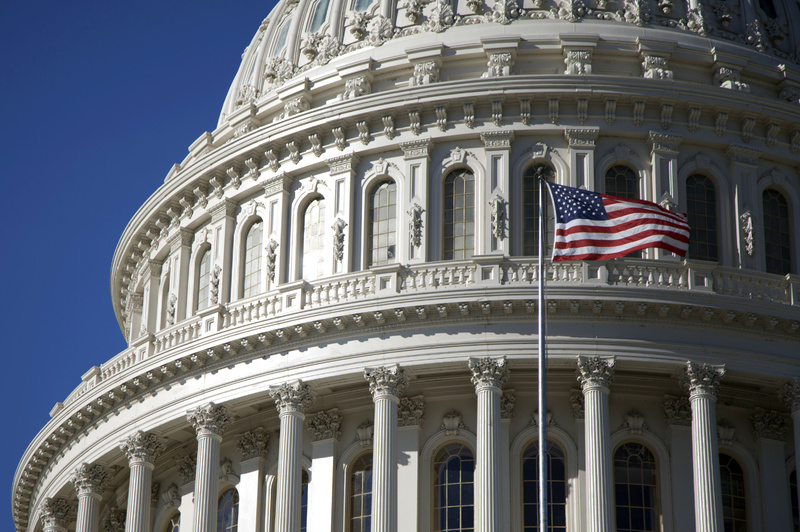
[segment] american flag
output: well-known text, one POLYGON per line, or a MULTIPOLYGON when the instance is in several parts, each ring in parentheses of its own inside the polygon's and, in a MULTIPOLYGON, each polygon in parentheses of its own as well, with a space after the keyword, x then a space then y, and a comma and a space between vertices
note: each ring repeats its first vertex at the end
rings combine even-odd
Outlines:
POLYGON ((625 199, 567 186, 547 183, 555 208, 556 230, 552 261, 587 260, 604 260, 624 256, 632 252, 651 247, 664 249, 682 256, 686 255, 690 230, 684 216, 669 211, 654 203, 641 200, 625 199))

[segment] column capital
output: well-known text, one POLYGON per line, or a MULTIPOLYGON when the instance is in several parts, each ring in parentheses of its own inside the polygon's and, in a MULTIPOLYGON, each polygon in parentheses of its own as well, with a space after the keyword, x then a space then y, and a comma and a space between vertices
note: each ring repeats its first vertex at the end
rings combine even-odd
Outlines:
POLYGON ((79 496, 86 494, 101 494, 108 482, 113 476, 112 472, 97 463, 92 465, 83 462, 76 470, 71 480, 79 496))
POLYGON ((244 433, 237 442, 236 446, 242 456, 241 460, 244 461, 256 458, 266 458, 268 451, 269 434, 260 427, 254 430, 244 433))
POLYGON ((753 433, 756 439, 763 438, 783 442, 785 439, 785 433, 788 427, 788 423, 784 416, 775 411, 770 411, 760 408, 755 408, 751 418, 753 425, 753 433))
POLYGON ((337 408, 334 408, 327 411, 320 411, 308 420, 309 429, 312 433, 311 441, 314 442, 333 439, 338 440, 341 435, 340 428, 342 417, 337 408))
POLYGON ((153 433, 146 433, 140 430, 120 443, 120 448, 126 455, 130 464, 138 462, 146 462, 152 465, 160 454, 166 449, 166 445, 153 433))
POLYGON ((212 402, 196 407, 195 410, 188 412, 186 418, 192 425, 198 436, 205 435, 213 435, 222 436, 226 428, 233 422, 234 416, 224 405, 218 405, 212 402))
POLYGON ((369 383, 370 391, 374 399, 380 396, 390 395, 396 398, 400 396, 407 386, 408 379, 403 369, 396 364, 388 366, 384 366, 375 368, 365 368, 364 373, 364 377, 369 383))
POLYGON ((795 377, 784 385, 780 398, 783 399, 789 408, 792 414, 800 413, 800 377, 795 377))
POLYGON ((291 382, 287 382, 277 386, 271 386, 269 392, 276 404, 277 409, 280 414, 289 413, 297 413, 304 414, 306 410, 314 401, 314 396, 309 385, 304 384, 299 380, 291 382))
POLYGON ((471 383, 476 387, 476 392, 488 387, 500 389, 508 378, 508 374, 507 361, 505 356, 498 358, 493 358, 489 357, 479 358, 470 357, 468 361, 468 367, 472 373, 471 383))
POLYGON ((580 355, 577 359, 578 370, 579 370, 578 380, 581 384, 583 392, 590 388, 601 388, 608 390, 614 378, 615 361, 615 357, 584 356, 580 355))
POLYGON ((73 509, 69 502, 62 498, 48 498, 44 500, 40 507, 43 523, 45 530, 62 528, 66 531, 67 521, 69 516, 73 509))
POLYGON ((701 394, 707 394, 716 395, 721 378, 725 375, 726 371, 724 365, 712 365, 704 363, 695 363, 688 360, 683 380, 683 385, 689 390, 691 398, 701 394))

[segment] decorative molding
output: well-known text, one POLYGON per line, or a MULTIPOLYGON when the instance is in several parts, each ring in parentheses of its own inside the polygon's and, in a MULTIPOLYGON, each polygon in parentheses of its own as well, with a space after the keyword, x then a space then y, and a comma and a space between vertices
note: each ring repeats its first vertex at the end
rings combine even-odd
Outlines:
POLYGON ((425 403, 422 395, 413 397, 401 397, 398 406, 398 426, 421 426, 424 422, 424 413, 425 403))
POLYGON ((795 377, 786 383, 781 391, 779 397, 785 402, 792 413, 800 412, 800 377, 795 377))
POLYGON ((457 436, 460 430, 466 428, 466 427, 462 420, 463 419, 461 413, 452 408, 448 413, 443 416, 442 423, 439 430, 444 430, 447 436, 457 436))
POLYGON ((470 357, 468 361, 468 367, 472 373, 471 381, 477 392, 484 388, 496 388, 500 389, 507 380, 509 375, 507 364, 507 358, 504 356, 499 358, 494 358, 488 357, 480 358, 470 357))
POLYGON ((515 137, 514 133, 510 131, 488 131, 490 132, 481 133, 480 136, 485 148, 489 149, 494 148, 506 148, 510 149, 515 137))
POLYGON ((303 414, 308 407, 314 402, 315 398, 310 386, 303 383, 299 379, 291 382, 287 382, 276 386, 270 386, 269 393, 275 402, 279 413, 295 412, 303 414))
POLYGON ((566 66, 565 75, 588 75, 592 73, 592 54, 590 50, 565 50, 565 57, 564 62, 566 66))
POLYGON ((350 100, 365 95, 370 94, 371 90, 371 84, 369 78, 366 76, 359 76, 348 79, 345 82, 344 92, 339 96, 339 100, 350 100))
POLYGON ((356 432, 356 440, 360 445, 362 447, 370 447, 373 443, 374 424, 370 420, 366 420, 357 427, 356 432))
POLYGON ((246 432, 236 441, 236 449, 240 452, 242 461, 250 460, 256 458, 266 459, 268 452, 268 444, 270 436, 264 429, 259 427, 251 431, 246 432))
POLYGON ((95 464, 91 465, 84 462, 75 471, 74 475, 71 479, 79 496, 83 494, 101 494, 113 476, 112 472, 99 464, 95 464))
POLYGON ((762 152, 754 149, 736 145, 729 145, 726 149, 726 154, 731 164, 740 164, 755 167, 758 165, 758 160, 762 154, 762 152))
POLYGON ((66 530, 68 519, 71 515, 73 511, 72 505, 66 500, 62 498, 54 498, 46 497, 39 508, 43 525, 46 530, 51 530, 55 528, 62 528, 66 530))
POLYGON ((109 510, 108 517, 105 519, 103 527, 103 532, 125 532, 126 528, 126 510, 113 507, 109 510))
POLYGON ((434 60, 414 63, 412 76, 409 80, 409 84, 412 86, 417 86, 433 84, 439 82, 439 72, 440 68, 438 62, 434 60))
POLYGON ((653 153, 657 153, 665 155, 677 156, 679 152, 679 147, 683 139, 682 137, 651 131, 648 133, 648 142, 650 143, 653 153))
POLYGON ((158 457, 166 448, 166 444, 161 441, 159 437, 152 433, 146 433, 140 430, 120 443, 119 448, 125 453, 130 463, 141 462, 145 462, 153 464, 158 457))
POLYGON ((346 154, 330 158, 325 161, 329 168, 330 175, 336 175, 354 171, 360 160, 358 156, 354 153, 346 154))
POLYGON ((339 262, 343 262, 344 254, 345 228, 347 227, 347 223, 342 218, 337 218, 332 226, 333 232, 333 249, 335 260, 339 262))
POLYGON ((370 392, 374 398, 387 395, 395 397, 399 397, 405 389, 408 383, 408 379, 404 370, 396 364, 392 365, 372 368, 365 368, 364 373, 364 377, 369 383, 370 392))
POLYGON ((594 148, 599 135, 599 128, 573 129, 569 128, 564 130, 564 134, 565 138, 568 142, 570 148, 594 148))
POLYGON ((746 210, 738 217, 741 224, 742 232, 742 236, 744 244, 744 248, 747 255, 752 257, 755 251, 754 244, 754 220, 750 210, 746 210))
POLYGON ((503 391, 501 397, 500 408, 501 420, 512 420, 516 399, 515 389, 507 389, 503 391))
POLYGON ((577 360, 579 374, 578 379, 584 391, 591 387, 600 387, 607 390, 614 379, 615 357, 584 356, 580 355, 577 360))
POLYGON ((196 408, 196 409, 187 413, 186 418, 196 431, 198 436, 205 435, 215 435, 222 436, 227 427, 234 422, 234 415, 223 405, 218 405, 212 402, 210 402, 196 408))
POLYGON ((311 442, 315 442, 333 439, 338 441, 341 435, 340 429, 342 417, 337 408, 334 408, 326 411, 320 411, 308 420, 308 427, 312 434, 311 442))
POLYGON ((408 211, 409 219, 409 236, 410 242, 413 247, 420 247, 422 243, 423 220, 422 216, 425 211, 418 203, 414 203, 408 211))
POLYGON ((431 139, 422 139, 400 143, 400 146, 406 159, 421 157, 428 157, 431 149, 432 149, 434 144, 431 139))
MULTIPOLYGON (((547 410, 545 414, 545 421, 547 426, 557 426, 554 416, 551 410, 547 410)), ((531 413, 531 417, 529 422, 529 426, 539 426, 539 410, 536 410, 531 413)))
POLYGON ((489 201, 491 222, 491 232, 494 238, 499 241, 505 238, 505 234, 507 213, 507 202, 501 195, 496 195, 489 201))
POLYGON ((688 397, 684 396, 677 397, 669 395, 665 395, 663 406, 668 426, 691 426, 692 415, 691 414, 691 406, 688 397))
POLYGON ((736 440, 735 429, 727 420, 723 419, 718 423, 717 427, 718 439, 720 444, 725 445, 732 445, 736 440))
POLYGON ((192 454, 188 454, 180 459, 178 462, 178 475, 181 479, 183 485, 189 484, 189 483, 194 481, 196 473, 196 469, 197 465, 196 460, 196 455, 192 454))
POLYGON ((645 55, 642 64, 643 74, 643 78, 647 79, 668 80, 673 80, 673 72, 668 67, 668 57, 657 55, 645 55))
POLYGON ((280 244, 275 239, 270 239, 270 240, 265 247, 266 255, 266 267, 268 280, 273 283, 275 279, 276 266, 277 262, 277 255, 276 251, 280 244))
POLYGON ((583 420, 585 416, 584 403, 584 396, 581 390, 571 389, 570 392, 570 403, 572 411, 573 416, 575 420, 583 420))
POLYGON ((784 442, 785 440, 785 434, 788 429, 789 424, 786 418, 781 414, 775 411, 770 411, 760 408, 755 408, 751 420, 753 424, 753 433, 755 438, 762 438, 784 442))
POLYGON ((724 365, 711 365, 704 363, 696 363, 688 361, 685 369, 685 373, 682 379, 682 384, 689 390, 690 395, 705 394, 716 395, 720 381, 726 372, 724 365))
POLYGON ((482 77, 486 78, 511 76, 514 63, 513 55, 509 52, 502 52, 489 54, 487 65, 488 69, 486 73, 484 73, 482 77))
POLYGON ((625 420, 623 427, 628 430, 629 434, 634 435, 641 435, 643 431, 648 428, 645 422, 645 419, 643 415, 635 409, 633 409, 623 416, 625 420))

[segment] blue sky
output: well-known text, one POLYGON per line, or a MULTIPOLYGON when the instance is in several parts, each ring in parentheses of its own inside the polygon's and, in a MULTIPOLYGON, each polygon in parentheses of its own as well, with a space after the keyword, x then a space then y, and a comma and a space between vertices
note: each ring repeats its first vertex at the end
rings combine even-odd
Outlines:
POLYGON ((202 132, 214 130, 225 95, 238 67, 242 52, 275 2, 268 1, 142 0, 136 2, 1 0, 0 11, 0 182, 6 195, 1 209, 4 234, 0 248, 0 326, 3 368, 0 384, 4 409, 4 433, 2 449, 0 530, 12 530, 11 485, 17 464, 30 441, 49 419, 49 410, 73 390, 87 370, 104 362, 126 347, 112 311, 108 276, 115 246, 130 217, 160 184, 173 164, 183 159, 189 146, 202 132))

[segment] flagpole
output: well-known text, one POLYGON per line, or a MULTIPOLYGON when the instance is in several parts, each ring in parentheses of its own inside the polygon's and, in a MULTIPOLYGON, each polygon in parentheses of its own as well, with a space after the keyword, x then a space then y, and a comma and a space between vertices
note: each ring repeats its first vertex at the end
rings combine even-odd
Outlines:
POLYGON ((538 179, 539 209, 538 276, 538 426, 539 504, 539 532, 547 532, 547 465, 546 442, 547 416, 545 390, 546 355, 545 338, 545 283, 546 273, 544 267, 545 246, 546 242, 545 235, 545 178, 543 168, 539 167, 535 173, 538 179))

